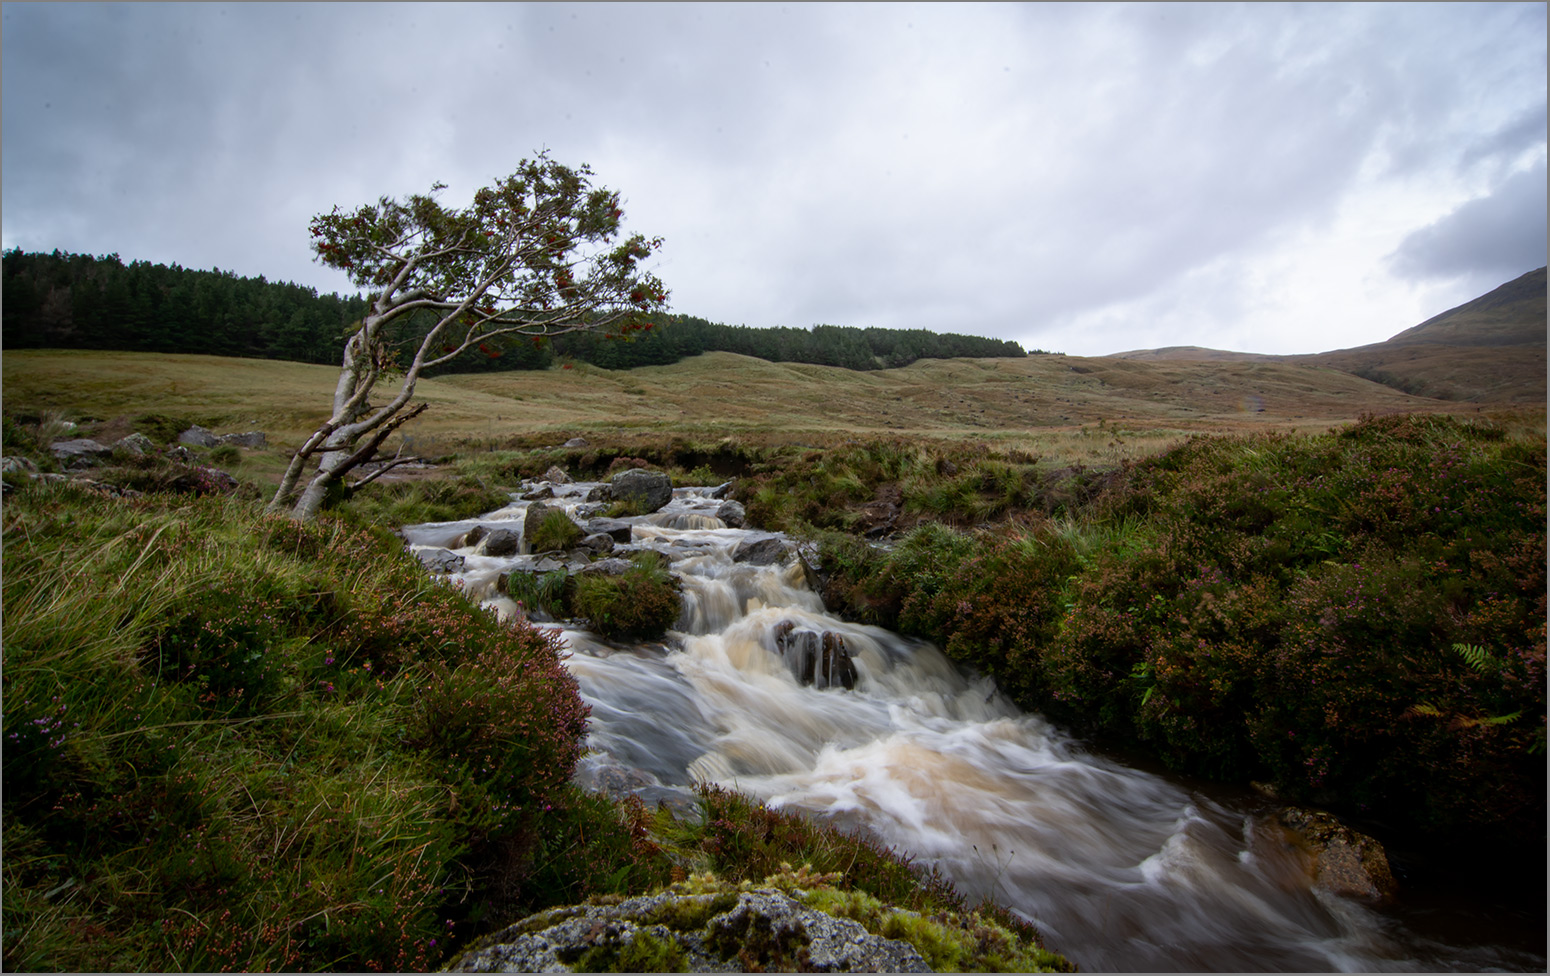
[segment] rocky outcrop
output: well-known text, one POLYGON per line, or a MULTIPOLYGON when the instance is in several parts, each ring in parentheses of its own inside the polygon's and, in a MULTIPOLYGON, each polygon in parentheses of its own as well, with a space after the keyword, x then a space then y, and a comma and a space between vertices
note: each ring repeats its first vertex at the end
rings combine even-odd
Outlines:
POLYGON ((614 904, 590 904, 550 910, 530 917, 489 938, 447 967, 450 972, 569 972, 630 971, 746 972, 769 971, 930 972, 921 954, 910 944, 868 933, 861 924, 813 909, 775 888, 700 894, 665 893, 628 899, 614 904))
POLYGON ((1349 828, 1332 815, 1296 807, 1284 807, 1263 821, 1271 842, 1279 846, 1281 852, 1292 855, 1310 884, 1334 894, 1380 904, 1391 901, 1398 889, 1382 845, 1372 837, 1349 828))
POLYGON ((194 425, 179 434, 178 439, 179 443, 197 447, 210 448, 220 445, 220 438, 211 431, 198 425, 194 425))
POLYGON ((153 453, 155 449, 154 443, 146 435, 136 432, 128 435, 114 443, 113 447, 135 455, 144 455, 153 453))
POLYGON ((266 436, 264 432, 256 431, 221 435, 218 439, 220 444, 252 449, 260 449, 266 447, 266 436))
POLYGON ((641 468, 632 468, 615 474, 610 482, 610 489, 613 500, 638 506, 642 515, 654 513, 666 505, 672 498, 672 487, 670 478, 665 473, 649 471, 641 468))
POLYGON ((113 449, 88 438, 52 442, 49 450, 66 470, 78 470, 96 465, 110 457, 113 449))

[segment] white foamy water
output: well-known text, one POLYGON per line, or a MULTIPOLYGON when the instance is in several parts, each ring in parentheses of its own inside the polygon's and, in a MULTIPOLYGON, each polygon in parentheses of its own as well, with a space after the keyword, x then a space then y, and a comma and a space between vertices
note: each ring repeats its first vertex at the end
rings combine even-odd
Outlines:
MULTIPOLYGON (((592 708, 590 754, 581 771, 624 770, 645 799, 684 799, 695 780, 708 780, 873 836, 946 874, 972 900, 988 896, 1022 914, 1042 932, 1048 945, 1089 971, 1415 971, 1544 970, 1545 957, 1504 947, 1446 945, 1391 914, 1315 890, 1275 844, 1255 844, 1255 819, 1165 779, 1098 756, 1037 715, 1019 712, 988 679, 967 677, 930 644, 830 616, 794 558, 770 567, 733 562, 738 544, 771 534, 727 528, 716 517, 710 489, 679 489, 668 509, 633 522, 631 546, 668 554, 685 590, 678 628, 664 643, 620 648, 579 629, 565 629, 570 668, 592 708), (850 689, 836 676, 804 685, 792 648, 821 646, 841 640, 855 670, 850 689)), ((491 557, 464 546, 465 568, 457 576, 470 594, 510 614, 517 606, 494 590, 498 573, 533 565, 533 556, 491 557)), ((474 524, 519 529, 524 502, 476 520, 410 527, 403 532, 414 547, 454 547, 474 524)), ((557 503, 585 522, 587 485, 557 487, 557 503)))

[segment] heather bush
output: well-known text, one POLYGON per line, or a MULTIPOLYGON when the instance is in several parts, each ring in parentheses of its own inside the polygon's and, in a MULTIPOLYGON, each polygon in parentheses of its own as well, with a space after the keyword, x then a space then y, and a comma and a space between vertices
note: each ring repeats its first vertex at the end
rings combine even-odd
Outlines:
MULTIPOLYGON (((935 640, 955 659, 991 674, 1016 699, 1085 731, 1147 748, 1174 768, 1231 780, 1264 779, 1288 796, 1424 830, 1520 838, 1541 827, 1544 808, 1545 442, 1510 439, 1498 428, 1440 417, 1371 418, 1324 436, 1201 437, 1114 476, 1102 494, 1053 521, 1034 519, 971 535, 921 526, 888 552, 828 538, 826 598, 847 613, 935 640)), ((983 465, 981 474, 1011 494, 1009 466, 983 465)))

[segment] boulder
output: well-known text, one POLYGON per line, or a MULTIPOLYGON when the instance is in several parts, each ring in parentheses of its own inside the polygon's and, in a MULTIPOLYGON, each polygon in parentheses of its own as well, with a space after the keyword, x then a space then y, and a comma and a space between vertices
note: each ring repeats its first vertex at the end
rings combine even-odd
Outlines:
POLYGON ((1330 814, 1294 807, 1284 807, 1267 819, 1266 825, 1283 851, 1294 854, 1301 863, 1312 885, 1334 894, 1379 904, 1391 901, 1398 888, 1382 845, 1373 838, 1347 827, 1330 814))
POLYGON ((860 923, 809 908, 776 888, 738 892, 682 893, 670 891, 627 899, 615 904, 588 904, 548 910, 521 921, 482 941, 480 946, 463 954, 447 968, 452 972, 556 972, 621 970, 621 962, 651 961, 651 969, 695 972, 796 971, 931 972, 918 951, 908 943, 868 933, 860 923))
POLYGON ((743 528, 746 516, 744 507, 741 503, 731 500, 726 500, 718 507, 714 516, 719 519, 727 526, 731 528, 743 528))
POLYGON ((569 484, 573 481, 568 474, 557 466, 551 466, 543 475, 543 479, 553 484, 569 484))
POLYGON ((113 447, 121 449, 136 455, 143 455, 153 453, 155 449, 154 443, 144 434, 136 432, 130 434, 116 442, 113 447))
POLYGON ((578 448, 588 446, 588 443, 584 438, 576 437, 577 438, 572 438, 564 442, 563 446, 569 448, 578 448))
POLYGON ((657 512, 673 498, 671 480, 665 473, 648 471, 642 468, 631 468, 614 475, 610 482, 611 495, 615 501, 638 504, 642 514, 657 512))
POLYGON ((255 431, 229 434, 219 436, 218 440, 219 444, 227 444, 250 449, 258 449, 266 446, 266 436, 263 432, 255 431))
POLYGON ((550 499, 554 497, 553 485, 545 484, 519 495, 522 500, 534 501, 538 501, 550 499))
POLYGON ((486 556, 501 557, 517 555, 520 551, 523 535, 510 529, 498 528, 488 532, 483 536, 480 544, 479 553, 486 556))
POLYGON ((195 458, 192 452, 185 446, 180 444, 171 446, 165 452, 166 456, 171 460, 178 463, 189 464, 193 464, 195 458))
POLYGON ((111 456, 112 449, 93 440, 85 438, 54 442, 50 446, 51 452, 65 469, 74 470, 90 467, 98 464, 111 456))
POLYGON ((585 536, 581 541, 581 547, 593 553, 604 554, 611 552, 614 548, 616 543, 613 537, 606 533, 599 532, 585 536))
POLYGON ((790 550, 788 544, 773 535, 762 538, 747 540, 738 545, 733 553, 733 562, 746 563, 758 566, 774 565, 784 561, 790 550))
POLYGON ((219 437, 209 430, 198 425, 194 425, 181 433, 178 438, 179 443, 199 447, 208 448, 218 446, 221 442, 219 437))
POLYGON ((428 571, 436 573, 449 573, 460 572, 465 566, 465 557, 443 548, 425 548, 414 550, 414 554, 428 571))
POLYGON ((461 537, 454 548, 474 547, 482 539, 487 535, 489 530, 484 525, 476 525, 461 537))

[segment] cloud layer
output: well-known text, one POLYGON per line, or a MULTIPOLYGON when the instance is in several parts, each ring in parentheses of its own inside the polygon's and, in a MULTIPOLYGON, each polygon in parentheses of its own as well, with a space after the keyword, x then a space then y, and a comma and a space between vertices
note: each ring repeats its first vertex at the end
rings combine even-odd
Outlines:
POLYGON ((310 261, 305 226, 311 214, 444 183, 457 202, 542 148, 566 163, 590 162, 602 183, 623 191, 630 227, 668 238, 660 268, 677 310, 732 324, 805 326, 822 323, 978 333, 1079 354, 1185 343, 1266 352, 1310 352, 1379 340, 1545 262, 1546 30, 1544 4, 1225 5, 303 4, 53 5, 4 5, 0 138, 4 246, 81 251, 231 270, 344 290, 346 282, 310 261))

